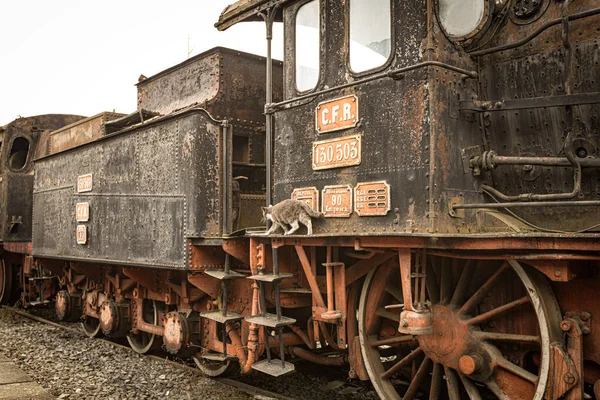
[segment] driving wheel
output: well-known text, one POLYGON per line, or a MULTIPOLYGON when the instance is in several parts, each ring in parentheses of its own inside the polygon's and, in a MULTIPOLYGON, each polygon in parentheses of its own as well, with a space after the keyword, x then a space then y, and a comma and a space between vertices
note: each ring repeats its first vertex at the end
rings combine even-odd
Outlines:
POLYGON ((398 333, 403 297, 398 261, 393 260, 382 265, 367 276, 361 295, 359 309, 359 333, 364 361, 371 380, 380 397, 387 399, 472 399, 542 400, 547 386, 550 366, 550 343, 562 340, 559 326, 561 315, 555 297, 545 278, 537 271, 512 260, 503 262, 464 260, 428 256, 426 263, 426 303, 431 311, 433 329, 431 333, 417 336, 398 333))

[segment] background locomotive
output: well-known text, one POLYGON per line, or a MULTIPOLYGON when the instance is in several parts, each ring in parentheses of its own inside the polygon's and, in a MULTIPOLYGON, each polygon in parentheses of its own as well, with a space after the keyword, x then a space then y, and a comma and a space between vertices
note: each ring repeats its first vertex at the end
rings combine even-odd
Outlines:
MULTIPOLYGON (((58 276, 57 311, 62 318, 81 318, 88 335, 126 336, 134 349, 142 354, 159 345, 175 355, 193 356, 199 367, 212 376, 222 374, 239 365, 244 373, 254 369, 277 376, 294 370, 285 357, 293 356, 328 365, 348 365, 351 378, 370 379, 381 398, 560 399, 600 398, 600 336, 594 295, 598 288, 600 209, 598 145, 600 1, 434 0, 397 1, 243 0, 225 9, 216 26, 221 30, 244 20, 266 20, 268 52, 266 72, 259 58, 218 48, 138 83, 138 111, 128 116, 84 120, 41 136, 33 190, 33 245, 25 235, 15 245, 4 239, 3 287, 9 287, 10 275, 20 277, 23 304, 49 299, 58 276), (326 218, 314 221, 315 235, 267 236, 249 228, 259 223, 261 203, 276 203, 291 197, 306 202, 326 218), (284 67, 269 58, 272 22, 285 22, 284 67)), ((3 302, 14 292, 3 290, 3 302)))

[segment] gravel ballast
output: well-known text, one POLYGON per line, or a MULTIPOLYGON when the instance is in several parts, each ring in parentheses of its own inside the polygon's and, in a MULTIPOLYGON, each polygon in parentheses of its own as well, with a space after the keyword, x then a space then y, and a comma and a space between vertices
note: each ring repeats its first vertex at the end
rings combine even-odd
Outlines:
POLYGON ((151 399, 186 399, 245 400, 253 397, 218 382, 112 345, 104 341, 91 339, 74 332, 67 331, 23 318, 3 309, 0 313, 0 353, 18 364, 20 368, 34 379, 53 395, 60 399, 99 399, 106 400, 151 399))

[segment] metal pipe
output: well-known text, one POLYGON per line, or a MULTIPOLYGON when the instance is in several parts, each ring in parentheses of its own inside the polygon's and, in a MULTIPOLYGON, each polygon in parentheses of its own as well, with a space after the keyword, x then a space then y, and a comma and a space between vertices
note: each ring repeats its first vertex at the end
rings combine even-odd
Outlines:
POLYGON ((543 201, 523 202, 501 203, 483 203, 461 204, 454 204, 450 207, 455 210, 460 209, 480 209, 487 208, 491 209, 510 208, 520 208, 543 207, 558 207, 581 206, 587 207, 592 206, 600 206, 600 201, 592 200, 587 201, 543 201))
POLYGON ((295 325, 289 325, 288 327, 297 335, 300 337, 309 349, 314 350, 316 347, 315 342, 311 341, 307 333, 302 330, 301 328, 295 325))
POLYGON ((313 353, 311 351, 298 347, 291 347, 290 350, 291 353, 296 356, 303 359, 317 364, 331 366, 342 366, 347 364, 347 360, 344 356, 334 357, 330 357, 313 353))
POLYGON ((413 65, 376 74, 366 78, 314 92, 277 103, 273 104, 268 104, 265 108, 265 113, 268 115, 273 113, 283 106, 300 101, 313 98, 325 94, 337 91, 376 80, 387 78, 400 79, 402 74, 414 70, 426 67, 433 66, 439 67, 462 74, 470 78, 478 78, 478 73, 477 72, 464 69, 438 61, 425 61, 427 62, 418 63, 413 65))
MULTIPOLYGON (((534 39, 546 30, 556 25, 563 23, 563 17, 549 21, 540 27, 540 28, 530 35, 516 42, 483 50, 476 51, 469 53, 471 56, 476 57, 498 52, 516 48, 524 45, 534 39)), ((573 21, 600 14, 600 8, 597 8, 568 16, 568 21, 573 21)))
POLYGON ((228 135, 227 135, 229 124, 225 119, 222 123, 222 197, 221 201, 222 205, 222 236, 226 235, 228 231, 228 201, 229 197, 228 188, 228 142, 228 135))
MULTIPOLYGON (((527 157, 505 156, 500 156, 494 155, 491 160, 492 160, 494 166, 503 165, 538 165, 543 166, 566 167, 571 167, 572 165, 566 157, 527 157)), ((581 158, 577 160, 583 168, 596 168, 600 167, 600 159, 596 158, 581 158)))

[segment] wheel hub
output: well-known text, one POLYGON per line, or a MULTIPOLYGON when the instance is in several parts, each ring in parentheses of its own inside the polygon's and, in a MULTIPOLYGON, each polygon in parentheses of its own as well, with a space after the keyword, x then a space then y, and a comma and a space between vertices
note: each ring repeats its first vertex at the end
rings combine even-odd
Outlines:
POLYGON ((426 356, 438 363, 459 371, 477 380, 484 380, 491 372, 491 358, 486 347, 481 342, 474 338, 466 322, 457 314, 457 310, 452 307, 441 305, 437 305, 432 308, 433 326, 433 333, 429 335, 418 336, 417 339, 426 356))

